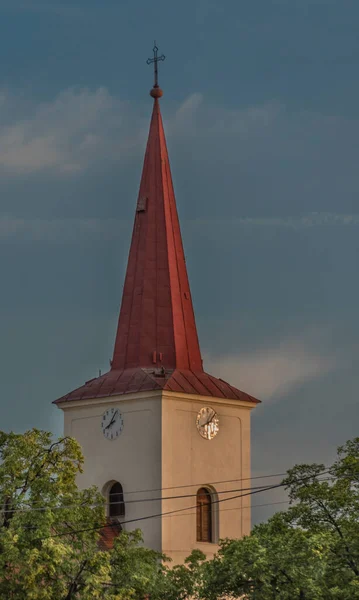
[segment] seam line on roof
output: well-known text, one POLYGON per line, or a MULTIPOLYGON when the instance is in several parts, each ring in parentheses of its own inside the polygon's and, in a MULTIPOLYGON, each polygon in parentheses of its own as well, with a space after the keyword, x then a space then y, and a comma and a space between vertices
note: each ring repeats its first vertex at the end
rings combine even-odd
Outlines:
MULTIPOLYGON (((149 216, 151 209, 150 204, 155 205, 151 197, 149 192, 151 188, 150 184, 151 172, 151 166, 150 162, 151 150, 149 146, 148 159, 145 172, 145 164, 142 179, 141 180, 139 193, 141 193, 141 186, 144 181, 145 193, 148 198, 146 211, 147 215, 142 218, 142 214, 145 215, 145 213, 136 213, 136 216, 142 224, 139 237, 139 245, 142 244, 143 260, 141 278, 141 306, 139 322, 138 354, 136 362, 138 367, 140 367, 143 360, 143 351, 146 347, 146 337, 148 333, 144 335, 142 325, 144 321, 144 312, 145 300, 147 292, 146 287, 146 283, 148 286, 148 281, 145 276, 148 266, 147 258, 149 253, 149 248, 151 245, 151 240, 149 234, 150 223, 149 222, 149 216)), ((152 130, 153 125, 151 120, 151 128, 149 134, 149 139, 148 144, 153 143, 152 130)), ((151 352, 150 348, 146 349, 151 352)), ((156 169, 153 170, 156 174, 156 169)), ((151 338, 153 338, 152 333, 151 334, 151 338)))
POLYGON ((166 389, 173 392, 174 390, 173 391, 173 386, 171 386, 171 379, 170 377, 167 381, 164 389, 166 389))
POLYGON ((141 368, 136 374, 137 378, 140 374, 142 378, 140 385, 136 386, 138 387, 137 391, 140 392, 145 384, 147 379, 147 377, 145 373, 141 368))
MULTIPOLYGON (((177 363, 176 341, 174 313, 174 306, 172 289, 171 273, 169 255, 169 240, 167 222, 167 215, 165 195, 164 179, 168 180, 164 176, 162 161, 163 159, 163 153, 161 131, 162 133, 166 152, 167 154, 167 149, 159 103, 156 99, 157 113, 157 129, 159 149, 159 155, 160 159, 159 172, 160 176, 159 187, 160 188, 163 202, 163 210, 164 228, 166 239, 166 257, 168 273, 168 281, 170 293, 170 306, 172 327, 171 328, 172 332, 171 334, 173 342, 174 354, 174 367, 176 367, 177 363)), ((167 201, 168 199, 168 193, 167 195, 167 201)), ((157 336, 158 331, 156 331, 157 336)))
POLYGON ((146 382, 147 378, 147 374, 142 368, 141 370, 143 375, 143 379, 138 391, 142 391, 143 388, 146 382))
POLYGON ((195 392, 197 391, 195 387, 184 373, 185 372, 180 371, 180 373, 181 375, 194 391, 195 392))
MULTIPOLYGON (((132 292, 131 305, 129 317, 129 321, 128 328, 124 358, 124 368, 126 369, 128 357, 128 347, 130 335, 129 334, 131 327, 134 300, 133 287, 132 292)), ((140 236, 138 236, 136 247, 135 256, 134 284, 135 287, 137 270, 138 266, 138 260, 137 260, 140 241, 140 236)), ((133 230, 133 238, 135 237, 135 233, 137 225, 137 219, 138 213, 136 213, 133 230)), ((127 273, 126 274, 125 282, 123 294, 126 288, 127 273)), ((127 264, 127 271, 129 268, 129 264, 127 264)), ((130 247, 130 253, 131 249, 132 243, 130 247)), ((130 254, 128 259, 130 261, 130 254)), ((121 311, 120 313, 120 319, 121 317, 121 311)))
MULTIPOLYGON (((155 229, 155 254, 156 258, 155 279, 156 292, 155 293, 156 297, 155 318, 155 342, 156 346, 154 350, 156 351, 156 365, 157 363, 157 352, 159 344, 158 329, 158 310, 159 300, 158 277, 158 243, 159 239, 158 230, 159 225, 158 222, 158 204, 156 201, 154 204, 154 218, 156 226, 155 229)), ((158 102, 155 98, 155 105, 157 110, 156 115, 158 120, 158 102)), ((157 197, 157 181, 155 181, 155 192, 157 197)), ((158 134, 158 122, 157 123, 157 136, 158 134)), ((155 161, 157 158, 155 156, 155 161)), ((157 170, 154 171, 157 173, 157 170)), ((161 158, 161 152, 160 155, 161 158)))
POLYGON ((123 372, 123 370, 122 369, 120 375, 117 376, 112 384, 112 386, 108 388, 110 389, 109 390, 108 394, 110 397, 113 393, 117 383, 121 377, 123 372))
POLYGON ((202 395, 208 395, 206 394, 212 395, 211 390, 209 390, 207 386, 203 382, 195 371, 189 370, 188 373, 194 378, 195 382, 196 383, 191 383, 191 381, 188 377, 186 372, 181 373, 184 378, 188 381, 197 394, 202 395), (204 391, 199 392, 196 386, 200 385, 200 390, 202 387, 204 391))
POLYGON ((179 373, 181 376, 181 374, 180 370, 175 370, 172 376, 175 382, 183 391, 183 393, 186 393, 186 391, 185 389, 178 379, 176 375, 179 373))
MULTIPOLYGON (((138 240, 138 250, 136 254, 136 276, 138 271, 138 254, 141 248, 143 255, 141 279, 141 290, 139 324, 138 323, 139 333, 137 343, 137 351, 136 366, 140 366, 142 358, 142 349, 143 345, 142 328, 144 308, 145 290, 145 279, 147 252, 149 243, 148 234, 148 212, 146 219, 142 219, 142 213, 136 212, 136 216, 135 218, 139 225, 138 240)), ((148 141, 143 168, 143 174, 140 183, 139 195, 141 192, 142 181, 144 183, 146 193, 148 188, 149 188, 148 181, 151 171, 150 158, 151 154, 150 149, 150 145, 152 142, 153 117, 151 121, 148 141)), ((151 208, 147 206, 147 212, 151 208)), ((136 277, 135 279, 135 288, 136 286, 136 277)))
MULTIPOLYGON (((223 391, 217 383, 215 378, 210 375, 209 376, 210 380, 213 385, 219 390, 222 395, 223 397, 225 393, 223 391)), ((228 387, 230 387, 229 385, 228 387)), ((230 391, 232 391, 231 389, 230 391)))
MULTIPOLYGON (((179 296, 185 340, 188 369, 190 369, 190 363, 189 342, 187 332, 182 295, 182 285, 178 261, 178 254, 174 226, 174 218, 175 216, 178 223, 179 233, 180 229, 178 214, 173 214, 174 208, 173 204, 174 196, 174 192, 169 163, 167 159, 163 168, 161 163, 162 176, 166 181, 167 198, 173 246, 175 257, 176 272, 179 289, 179 296), (169 183, 172 184, 170 189, 169 183)), ((163 142, 165 147, 167 158, 168 156, 168 150, 165 136, 162 125, 161 131, 163 136, 163 142)), ((175 343, 176 365, 177 367, 177 349, 176 336, 175 338, 175 343)), ((161 156, 162 154, 162 143, 161 145, 161 156)), ((176 209, 174 213, 178 213, 176 209)), ((173 306, 173 299, 172 301, 172 308, 173 306)), ((171 289, 172 291, 172 284, 171 289)))
MULTIPOLYGON (((211 391, 208 387, 204 381, 199 380, 202 384, 205 389, 206 389, 209 394, 209 396, 212 396, 212 392, 211 391)), ((208 374, 204 372, 204 375, 208 377, 209 379, 209 375, 208 374)), ((197 376, 197 375, 195 376, 199 379, 197 376)))
MULTIPOLYGON (((210 391, 208 389, 199 377, 195 371, 190 370, 189 372, 196 382, 196 386, 198 384, 203 388, 205 392, 208 391, 206 392, 210 391)), ((198 390, 195 391, 201 395, 203 395, 203 392, 198 392, 198 390)), ((191 383, 192 387, 194 387, 193 383, 192 385, 191 383)), ((196 389, 195 387, 194 389, 196 389)))
MULTIPOLYGON (((131 306, 129 318, 129 322, 128 333, 126 343, 125 355, 124 360, 124 370, 127 366, 128 354, 128 346, 130 335, 129 335, 131 327, 133 310, 134 306, 134 290, 136 285, 138 268, 138 259, 139 247, 141 242, 139 213, 136 211, 134 223, 132 238, 130 248, 130 252, 128 257, 127 270, 128 272, 129 263, 133 240, 134 240, 136 230, 137 226, 139 230, 138 232, 135 256, 134 282, 132 291, 131 306)), ((147 159, 149 152, 149 146, 151 138, 151 132, 153 121, 153 117, 151 120, 148 140, 147 142, 144 160, 143 162, 142 173, 140 184, 139 193, 141 188, 142 178, 145 173, 145 167, 147 163, 147 159)), ((126 273, 124 289, 126 289, 127 271, 126 273)), ((121 316, 121 308, 120 310, 120 318, 121 316)), ((136 350, 139 352, 139 348, 136 350)))
POLYGON ((98 390, 98 392, 101 392, 101 390, 105 382, 105 378, 104 377, 100 383, 98 390))
POLYGON ((134 371, 129 379, 125 388, 125 389, 124 393, 128 393, 127 391, 129 386, 133 379, 135 375, 136 371, 135 369, 134 371))
POLYGON ((156 386, 154 389, 162 389, 160 384, 157 381, 155 377, 152 373, 150 373, 143 371, 146 373, 146 377, 156 386))

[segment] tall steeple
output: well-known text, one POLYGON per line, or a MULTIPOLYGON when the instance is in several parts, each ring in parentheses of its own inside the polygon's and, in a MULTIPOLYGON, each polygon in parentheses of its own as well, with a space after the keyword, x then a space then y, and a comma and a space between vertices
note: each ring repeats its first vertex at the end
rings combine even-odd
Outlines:
POLYGON ((154 47, 154 58, 147 61, 154 65, 153 107, 149 133, 135 212, 135 218, 116 336, 110 370, 57 400, 56 404, 64 412, 64 435, 74 437, 83 449, 84 469, 77 479, 80 489, 95 485, 104 495, 109 525, 101 530, 101 549, 111 547, 116 533, 123 529, 131 531, 140 526, 143 533, 144 545, 172 559, 174 565, 183 563, 195 548, 204 550, 210 559, 218 552, 220 538, 239 538, 250 533, 250 497, 242 498, 243 494, 224 498, 228 503, 219 505, 218 496, 229 493, 233 483, 250 480, 250 415, 258 400, 204 371, 201 357, 160 108, 161 89, 158 84, 158 62, 163 59, 154 47), (176 490, 179 486, 190 491, 183 498, 160 491, 176 490), (137 501, 140 490, 147 502, 137 501))
POLYGON ((154 64, 154 85, 150 93, 154 102, 137 203, 132 237, 111 367, 109 373, 89 381, 84 385, 55 402, 60 402, 161 389, 176 392, 242 400, 257 403, 256 399, 226 383, 204 372, 202 362, 174 192, 169 160, 159 102, 163 94, 158 84, 158 61, 164 60, 164 56, 158 56, 155 44, 154 57, 146 62, 154 64))
POLYGON ((152 88, 151 95, 155 97, 136 210, 135 219, 112 364, 112 369, 122 369, 157 366, 167 369, 180 369, 202 371, 202 363, 188 278, 165 137, 159 104, 160 88, 152 88))

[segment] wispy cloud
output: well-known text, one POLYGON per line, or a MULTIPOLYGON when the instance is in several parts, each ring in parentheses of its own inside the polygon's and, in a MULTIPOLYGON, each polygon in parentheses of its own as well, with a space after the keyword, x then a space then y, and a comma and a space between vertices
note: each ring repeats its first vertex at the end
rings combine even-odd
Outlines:
POLYGON ((206 369, 218 375, 223 379, 265 401, 278 401, 299 386, 307 382, 321 377, 337 368, 340 362, 340 358, 319 345, 315 337, 310 333, 297 339, 285 340, 277 345, 246 354, 215 358, 210 356, 206 361, 206 369))
POLYGON ((203 103, 203 95, 199 93, 193 93, 184 101, 176 111, 170 121, 166 128, 168 136, 173 136, 180 135, 184 131, 186 132, 191 131, 194 125, 194 120, 198 114, 198 110, 203 103))
POLYGON ((359 225, 359 213, 349 214, 340 214, 321 212, 314 212, 303 215, 296 216, 243 218, 221 219, 212 220, 208 219, 200 219, 191 221, 192 226, 208 226, 215 225, 216 229, 223 227, 233 229, 241 227, 262 227, 285 228, 293 229, 338 226, 355 226, 359 225))
POLYGON ((166 128, 169 135, 191 139, 195 137, 201 139, 211 138, 212 142, 224 137, 237 138, 243 143, 247 136, 255 137, 276 122, 285 112, 285 106, 275 101, 266 103, 262 105, 231 109, 210 105, 201 93, 191 93, 175 112, 166 128))
MULTIPOLYGON (((7 115, 10 122, 0 125, 0 167, 8 173, 31 173, 43 170, 52 170, 56 172, 72 174, 81 171, 94 161, 101 162, 104 156, 109 157, 114 150, 120 157, 125 148, 128 153, 135 140, 137 144, 136 134, 129 131, 130 111, 117 99, 112 98, 107 89, 99 88, 93 91, 86 89, 70 89, 59 94, 53 101, 26 108, 27 116, 19 116, 19 106, 16 115, 7 115)), ((5 115, 12 100, 11 95, 4 90, 1 95, 1 101, 5 115)))
MULTIPOLYGON (((19 101, 19 95, 13 95, 10 90, 0 90, 1 117, 0 126, 0 167, 13 174, 33 172, 50 169, 64 173, 75 173, 84 169, 95 160, 100 161, 116 150, 119 161, 123 152, 132 152, 134 148, 142 150, 148 127, 148 123, 144 126, 143 122, 134 117, 129 105, 122 102, 119 98, 112 96, 107 89, 102 87, 94 90, 72 88, 59 93, 53 100, 32 105, 24 95, 23 102, 19 101)), ((166 129, 168 136, 176 140, 190 139, 195 135, 200 141, 209 136, 213 139, 219 136, 235 135, 246 136, 255 135, 256 130, 265 127, 276 118, 279 109, 277 105, 271 104, 234 111, 225 109, 220 114, 217 109, 206 105, 202 93, 193 93, 167 118, 166 129)))
MULTIPOLYGON (((179 183, 191 203, 198 193, 206 196, 206 206, 217 209, 206 211, 198 220, 189 222, 189 228, 201 227, 217 235, 222 228, 225 235, 238 232, 240 228, 281 228, 292 229, 358 226, 359 213, 351 212, 354 197, 359 193, 359 181, 354 149, 359 132, 359 120, 304 112, 290 113, 283 104, 274 101, 255 106, 228 108, 213 106, 201 93, 192 93, 174 110, 166 106, 165 125, 176 166, 176 186, 180 193, 179 183), (335 213, 340 193, 342 213, 335 213), (223 198, 223 212, 218 209, 218 198, 223 198), (211 213, 215 215, 215 222, 206 217, 211 213), (304 212, 298 214, 299 205, 304 212)), ((138 119, 137 111, 104 88, 92 89, 71 89, 61 92, 51 101, 35 104, 24 97, 20 100, 8 90, 0 90, 0 174, 20 180, 30 174, 43 178, 45 171, 48 183, 51 177, 64 179, 78 176, 92 168, 101 175, 101 169, 108 171, 108 164, 114 165, 114 177, 131 164, 141 164, 148 129, 148 119, 138 119)), ((0 237, 10 237, 6 230, 9 225, 9 204, 5 202, 7 214, 0 237)), ((14 229, 20 236, 25 234, 25 226, 14 223, 14 229)), ((56 228, 56 223, 44 223, 43 231, 56 228)), ((29 223, 29 231, 39 231, 40 224, 29 223)), ((37 201, 33 196, 32 201, 35 208, 37 201)), ((98 222, 96 231, 103 227, 98 222)))
POLYGON ((5 241, 17 240, 22 241, 30 241, 47 242, 52 244, 89 241, 91 242, 102 241, 118 237, 123 229, 132 226, 127 222, 122 220, 114 219, 76 218, 54 219, 27 219, 8 216, 2 216, 0 219, 0 240, 5 241))
MULTIPOLYGON (((222 185, 221 169, 245 164, 247 173, 255 172, 257 180, 271 166, 271 178, 275 176, 273 161, 279 161, 275 168, 280 168, 282 174, 288 173, 288 165, 295 164, 299 175, 304 163, 306 171, 301 173, 301 181, 314 189, 325 185, 330 175, 328 164, 342 157, 337 148, 348 147, 359 134, 359 121, 306 112, 289 113, 284 104, 274 101, 255 106, 232 108, 213 106, 201 93, 192 93, 175 110, 166 114, 166 131, 173 144, 190 146, 192 152, 210 168, 215 164, 215 172, 222 185), (325 166, 326 172, 325 177, 321 175, 325 166), (341 138, 349 141, 339 144, 341 138)), ((144 123, 135 116, 130 106, 102 87, 94 90, 84 89, 69 89, 61 92, 51 101, 31 105, 24 97, 23 107, 17 106, 16 115, 12 109, 13 104, 18 104, 18 93, 15 102, 10 90, 1 90, 0 95, 1 106, 0 141, 0 167, 15 174, 40 171, 44 169, 70 173, 81 171, 95 161, 100 162, 111 155, 116 149, 118 161, 125 154, 143 149, 148 128, 148 122, 144 123)))
MULTIPOLYGON (((120 230, 132 227, 132 221, 113 218, 56 218, 52 219, 36 218, 21 218, 9 215, 0 215, 0 240, 23 240, 40 241, 54 243, 80 242, 85 239, 93 241, 106 239, 117 238, 120 230)), ((187 230, 201 228, 212 229, 217 237, 222 227, 228 232, 239 228, 264 227, 312 228, 330 226, 342 227, 359 225, 359 215, 322 214, 318 213, 301 217, 235 219, 222 221, 216 220, 193 220, 186 221, 187 230)))

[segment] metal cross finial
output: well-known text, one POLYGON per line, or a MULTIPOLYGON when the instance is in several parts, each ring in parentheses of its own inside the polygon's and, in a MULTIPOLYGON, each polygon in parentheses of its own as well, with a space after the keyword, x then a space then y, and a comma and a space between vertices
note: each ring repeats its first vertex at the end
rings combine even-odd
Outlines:
POLYGON ((160 87, 158 85, 158 62, 161 61, 165 60, 165 56, 164 55, 158 56, 158 48, 156 44, 156 42, 154 42, 153 52, 154 56, 153 58, 150 58, 146 61, 148 65, 153 63, 154 65, 154 87, 156 88, 160 87))

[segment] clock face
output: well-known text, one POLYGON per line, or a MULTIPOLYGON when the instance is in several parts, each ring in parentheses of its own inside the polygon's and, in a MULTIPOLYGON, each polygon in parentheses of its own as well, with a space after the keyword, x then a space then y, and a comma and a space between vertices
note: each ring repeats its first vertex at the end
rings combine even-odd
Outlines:
POLYGON ((105 437, 110 440, 113 440, 119 437, 123 429, 124 424, 122 415, 117 408, 110 408, 106 410, 102 416, 101 425, 102 430, 105 437))
POLYGON ((219 419, 217 414, 213 408, 209 407, 203 407, 199 412, 196 419, 196 424, 199 434, 205 439, 210 440, 214 438, 217 434, 219 430, 219 419))

